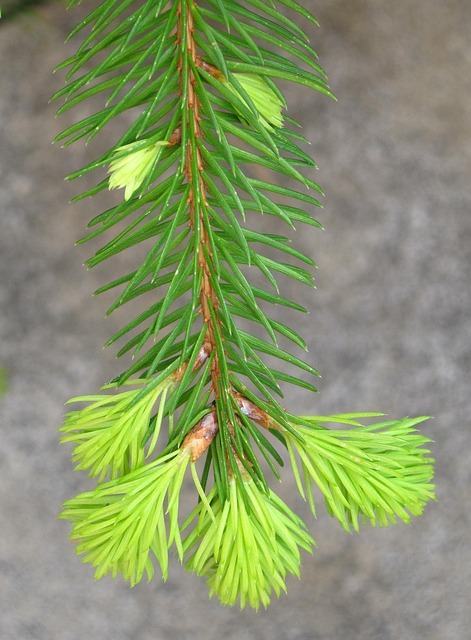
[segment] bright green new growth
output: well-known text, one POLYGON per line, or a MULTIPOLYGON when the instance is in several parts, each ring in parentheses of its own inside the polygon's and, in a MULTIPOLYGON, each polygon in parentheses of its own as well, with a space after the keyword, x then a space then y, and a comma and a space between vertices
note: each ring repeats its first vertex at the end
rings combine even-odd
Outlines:
POLYGON ((352 527, 358 532, 360 520, 370 521, 371 525, 388 526, 389 522, 396 523, 396 516, 408 523, 411 515, 420 516, 425 503, 434 496, 430 482, 433 476, 433 462, 426 456, 431 452, 422 446, 431 441, 415 431, 414 426, 426 418, 406 419, 365 426, 355 422, 355 414, 328 418, 316 417, 303 417, 310 426, 296 424, 296 438, 288 431, 285 435, 298 488, 302 496, 308 500, 314 515, 316 513, 311 483, 315 482, 324 495, 329 512, 338 519, 347 532, 352 527), (349 430, 327 430, 318 428, 320 423, 331 419, 351 425, 356 423, 359 427, 349 430), (297 463, 294 454, 295 449, 300 457, 306 488, 304 492, 297 463), (303 437, 304 443, 300 443, 298 436, 303 437))
MULTIPOLYGON (((73 456, 77 471, 90 469, 90 476, 98 476, 101 481, 109 474, 110 478, 122 476, 143 464, 144 458, 152 454, 160 431, 167 392, 174 384, 171 378, 155 386, 153 390, 139 399, 137 398, 146 380, 127 380, 126 385, 141 385, 137 390, 125 391, 112 396, 108 394, 104 395, 72 398, 68 403, 92 402, 83 409, 68 413, 60 430, 66 434, 60 441, 64 443, 71 442, 76 445, 73 456), (142 445, 152 423, 153 436, 147 447, 147 453, 142 445), (159 412, 153 418, 152 414, 160 395, 159 412)), ((102 389, 107 389, 117 385, 107 385, 102 389)))
POLYGON ((231 479, 229 497, 223 504, 215 486, 208 496, 212 514, 201 502, 188 520, 187 525, 197 517, 196 526, 183 543, 185 554, 196 545, 196 549, 187 562, 187 569, 207 578, 210 594, 217 593, 222 604, 233 605, 239 596, 241 609, 247 603, 257 610, 259 605, 268 606, 272 590, 279 596, 282 590, 286 591, 284 579, 288 571, 299 578, 301 558, 299 548, 311 552, 314 542, 305 530, 305 524, 271 491, 267 494, 259 490, 252 479, 240 482, 231 479))
POLYGON ((77 542, 76 552, 85 554, 84 560, 96 567, 95 578, 99 579, 110 572, 114 578, 119 573, 133 585, 141 580, 145 571, 150 581, 155 570, 148 554, 152 551, 160 565, 162 576, 166 579, 168 572, 168 549, 175 540, 177 550, 182 549, 178 521, 178 500, 185 471, 189 461, 189 452, 169 454, 151 464, 99 486, 93 491, 81 494, 66 502, 60 518, 69 519, 73 524, 71 538, 77 542), (168 533, 166 519, 170 522, 168 533))
MULTIPOLYGON (((262 125, 271 130, 273 126, 278 128, 283 126, 282 108, 286 106, 284 102, 280 96, 274 92, 262 78, 253 74, 233 74, 244 91, 246 91, 253 103, 258 113, 259 119, 262 125)), ((237 90, 233 85, 227 84, 231 91, 237 96, 237 90)), ((240 114, 242 118, 244 114, 240 114)), ((244 99, 244 103, 247 104, 244 99)))
POLYGON ((142 184, 146 178, 150 175, 159 155, 160 147, 169 144, 165 141, 160 141, 144 146, 138 142, 132 143, 118 147, 110 163, 109 170, 110 175, 109 182, 109 188, 114 189, 125 188, 124 200, 129 200, 134 193, 142 184))
POLYGON ((312 551, 314 543, 302 521, 270 489, 265 466, 280 480, 281 448, 286 448, 298 490, 315 514, 313 484, 324 495, 328 511, 349 532, 365 521, 381 526, 421 514, 426 501, 433 498, 433 463, 424 438, 414 428, 425 417, 364 425, 362 420, 381 415, 293 416, 280 404, 285 382, 313 392, 314 368, 283 345, 307 348, 297 331, 270 316, 270 305, 281 305, 291 312, 306 310, 278 289, 277 273, 312 287, 311 258, 302 254, 282 235, 250 229, 251 218, 267 213, 267 230, 273 215, 291 228, 300 223, 321 227, 311 214, 321 190, 311 177, 316 164, 303 149, 305 140, 294 128, 297 124, 283 112, 287 105, 277 82, 291 81, 332 97, 308 37, 289 16, 296 12, 315 25, 310 12, 293 0, 140 0, 105 0, 71 32, 84 38, 75 54, 58 67, 67 70, 67 85, 53 97, 66 99, 59 114, 81 103, 100 105, 56 137, 66 145, 107 132, 107 125, 125 114, 129 125, 107 151, 68 178, 75 179, 97 169, 101 175, 96 186, 77 196, 76 201, 109 189, 125 189, 118 203, 93 218, 81 243, 106 233, 107 241, 86 263, 90 268, 135 246, 143 264, 100 288, 97 293, 117 289, 117 298, 108 313, 139 298, 147 302, 106 344, 121 343, 117 355, 132 354, 130 366, 96 395, 74 398, 70 402, 87 404, 65 415, 61 442, 72 443, 74 464, 97 479, 97 487, 66 502, 61 518, 70 520, 77 553, 94 566, 96 577, 121 575, 133 585, 154 572, 154 562, 166 580, 169 552, 174 552, 187 569, 205 578, 210 590, 224 605, 265 606, 285 589, 286 574, 300 575, 301 550, 312 551), (196 506, 186 520, 180 513, 179 497, 185 474, 192 473, 196 506), (265 284, 255 286, 247 279, 248 265, 259 271, 265 284), (299 368, 298 376, 284 372, 284 363, 299 368), (265 363, 266 355, 280 362, 278 367, 265 363), (330 422, 347 428, 327 428, 330 422))

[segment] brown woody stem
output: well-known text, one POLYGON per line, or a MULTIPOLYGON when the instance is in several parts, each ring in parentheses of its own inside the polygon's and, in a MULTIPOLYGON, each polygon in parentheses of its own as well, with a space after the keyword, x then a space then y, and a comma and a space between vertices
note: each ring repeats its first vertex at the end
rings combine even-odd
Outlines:
POLYGON ((214 397, 218 398, 218 382, 220 378, 220 368, 216 345, 216 332, 222 333, 215 317, 219 306, 219 302, 211 282, 211 270, 208 262, 212 256, 204 210, 208 206, 206 194, 207 190, 203 177, 204 162, 197 144, 202 135, 200 124, 200 103, 195 89, 196 83, 193 68, 198 66, 199 57, 194 36, 194 23, 192 9, 196 4, 191 0, 180 0, 178 14, 177 45, 185 42, 185 50, 181 55, 179 63, 180 85, 181 94, 186 95, 185 110, 182 116, 182 124, 191 135, 186 136, 186 154, 185 171, 190 190, 188 199, 190 223, 192 230, 199 229, 200 239, 197 257, 202 276, 199 299, 202 318, 207 327, 205 350, 213 355, 211 366, 211 378, 214 397), (192 64, 184 65, 183 54, 192 64), (184 13, 185 20, 181 19, 184 13))

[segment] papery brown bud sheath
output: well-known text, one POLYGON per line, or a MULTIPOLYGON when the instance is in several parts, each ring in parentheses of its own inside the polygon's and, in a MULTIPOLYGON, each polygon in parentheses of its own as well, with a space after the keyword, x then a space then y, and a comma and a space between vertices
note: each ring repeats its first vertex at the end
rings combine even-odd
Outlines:
POLYGON ((236 402, 243 414, 253 421, 266 429, 275 428, 279 428, 279 426, 266 412, 240 393, 236 393, 234 396, 236 402))
POLYGON ((182 451, 190 451, 190 458, 192 462, 196 462, 205 452, 209 447, 219 429, 215 412, 212 411, 207 414, 189 431, 182 444, 182 451))

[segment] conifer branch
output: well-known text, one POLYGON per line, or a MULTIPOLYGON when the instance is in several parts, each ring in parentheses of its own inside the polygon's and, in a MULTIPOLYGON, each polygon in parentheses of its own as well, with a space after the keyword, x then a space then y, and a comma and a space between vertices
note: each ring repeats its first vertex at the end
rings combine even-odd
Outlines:
MULTIPOLYGON (((53 97, 65 99, 59 114, 89 99, 103 97, 103 107, 75 122, 55 138, 65 145, 107 133, 109 124, 128 111, 139 114, 107 151, 68 177, 73 180, 97 169, 108 173, 75 200, 94 195, 105 189, 124 189, 122 201, 94 217, 82 242, 101 236, 108 239, 86 263, 90 268, 133 247, 148 246, 141 265, 100 288, 97 292, 119 290, 109 313, 145 294, 152 295, 151 304, 110 338, 107 346, 123 340, 117 356, 133 353, 133 362, 98 394, 71 399, 83 407, 69 412, 61 429, 63 442, 72 444, 74 465, 97 479, 97 487, 66 502, 60 517, 71 521, 76 550, 96 568, 96 577, 121 575, 133 585, 154 572, 153 559, 166 579, 171 549, 189 570, 203 576, 223 604, 258 607, 285 590, 285 575, 300 573, 301 549, 311 552, 314 544, 303 522, 272 492, 261 458, 280 481, 285 448, 299 493, 315 512, 313 485, 319 486, 328 510, 348 532, 364 522, 383 526, 421 514, 426 502, 434 498, 433 465, 426 438, 415 431, 422 418, 363 424, 381 414, 294 416, 280 403, 285 383, 316 392, 309 376, 319 375, 311 365, 278 343, 279 337, 304 350, 307 346, 298 332, 268 314, 269 305, 280 305, 291 312, 306 312, 303 306, 285 296, 277 281, 278 273, 312 287, 312 259, 293 247, 285 236, 249 229, 250 216, 272 215, 291 228, 300 223, 320 227, 311 214, 322 191, 312 177, 314 162, 302 147, 304 139, 283 112, 287 103, 276 82, 284 79, 332 97, 323 72, 303 30, 270 0, 141 0, 104 0, 70 34, 84 38, 76 53, 58 67, 67 70, 65 87, 53 97), (197 505, 185 523, 180 520, 179 497, 185 474, 191 472, 197 505), (283 184, 251 176, 245 167, 254 166, 284 178, 283 184), (259 270, 266 284, 254 286, 247 278, 247 264, 259 270), (255 336, 240 326, 240 319, 261 329, 255 336), (297 368, 303 375, 290 375, 283 369, 285 362, 297 368), (280 368, 266 364, 266 357, 280 361, 280 368), (195 463, 204 458, 201 478, 195 463)), ((279 0, 279 4, 316 23, 310 12, 294 0, 279 0)))

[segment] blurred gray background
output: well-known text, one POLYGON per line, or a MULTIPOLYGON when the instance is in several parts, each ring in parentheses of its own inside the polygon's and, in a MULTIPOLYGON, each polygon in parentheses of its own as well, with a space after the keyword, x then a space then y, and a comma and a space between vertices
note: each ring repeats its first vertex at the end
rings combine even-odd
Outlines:
POLYGON ((68 540, 68 524, 55 520, 62 501, 91 485, 84 475, 72 472, 69 448, 59 447, 56 428, 60 425, 64 402, 73 395, 92 392, 127 364, 116 362, 113 350, 103 351, 101 346, 122 322, 122 317, 103 319, 108 300, 91 297, 92 291, 128 266, 129 257, 89 273, 80 266, 94 247, 73 247, 89 219, 111 200, 67 204, 80 185, 64 183, 63 177, 94 155, 80 144, 63 151, 50 141, 73 117, 56 120, 48 97, 63 84, 63 75, 51 71, 72 50, 63 45, 67 33, 87 7, 66 13, 62 3, 46 4, 3 20, 0 26, 0 362, 7 374, 7 391, 0 399, 0 639, 5 640, 81 640, 87 638, 122 640, 218 640, 443 640, 471 637, 470 601, 470 378, 471 104, 471 3, 467 0, 318 0, 306 2, 322 24, 320 30, 306 24, 339 103, 303 90, 290 95, 290 115, 301 121, 320 169, 316 177, 326 192, 325 209, 317 213, 326 231, 302 230, 295 242, 318 262, 317 290, 294 289, 288 292, 312 310, 308 317, 284 317, 288 323, 297 324, 310 345, 309 359, 323 375, 317 396, 288 389, 286 406, 313 413, 382 409, 392 417, 427 414, 435 417, 422 428, 434 441, 438 503, 430 504, 421 519, 385 530, 364 529, 360 535, 346 535, 321 506, 314 522, 296 492, 288 469, 280 492, 302 514, 319 546, 314 556, 304 556, 301 581, 288 578, 288 593, 264 612, 230 610, 208 600, 206 585, 173 562, 168 583, 142 583, 132 590, 110 577, 95 584, 90 567, 81 563, 68 540))

